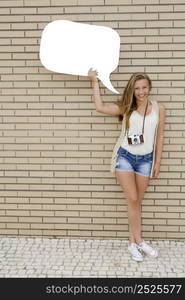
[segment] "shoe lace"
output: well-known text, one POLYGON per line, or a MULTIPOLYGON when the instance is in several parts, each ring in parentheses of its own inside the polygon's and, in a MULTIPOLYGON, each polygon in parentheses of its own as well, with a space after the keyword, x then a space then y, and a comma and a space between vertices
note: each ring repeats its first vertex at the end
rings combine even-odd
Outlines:
POLYGON ((133 245, 131 248, 131 250, 133 254, 133 255, 140 256, 141 256, 141 255, 136 245, 133 245))
POLYGON ((149 252, 151 252, 155 250, 149 245, 145 242, 143 242, 142 247, 144 249, 149 252))

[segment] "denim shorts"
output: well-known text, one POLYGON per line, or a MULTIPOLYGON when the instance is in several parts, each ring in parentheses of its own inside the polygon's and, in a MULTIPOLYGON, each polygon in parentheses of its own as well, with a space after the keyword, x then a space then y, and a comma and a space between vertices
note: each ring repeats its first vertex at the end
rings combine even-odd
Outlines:
POLYGON ((124 149, 125 148, 120 147, 117 153, 118 154, 116 162, 116 166, 115 169, 119 171, 126 171, 133 172, 140 175, 145 176, 150 176, 150 174, 152 166, 153 156, 153 152, 149 153, 145 155, 135 155, 131 153, 124 149))

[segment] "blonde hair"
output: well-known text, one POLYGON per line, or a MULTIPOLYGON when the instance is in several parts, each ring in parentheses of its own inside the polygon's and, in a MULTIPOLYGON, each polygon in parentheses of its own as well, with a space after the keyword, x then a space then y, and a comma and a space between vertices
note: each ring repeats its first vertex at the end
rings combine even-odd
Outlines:
POLYGON ((140 73, 134 73, 129 80, 126 86, 121 100, 117 101, 117 103, 121 109, 123 113, 123 114, 119 116, 119 121, 123 120, 123 116, 125 120, 125 130, 126 132, 129 128, 129 120, 131 115, 133 111, 137 109, 137 103, 134 94, 134 88, 135 82, 142 79, 146 79, 148 81, 149 85, 149 89, 151 90, 152 86, 151 80, 147 74, 139 72, 140 73))

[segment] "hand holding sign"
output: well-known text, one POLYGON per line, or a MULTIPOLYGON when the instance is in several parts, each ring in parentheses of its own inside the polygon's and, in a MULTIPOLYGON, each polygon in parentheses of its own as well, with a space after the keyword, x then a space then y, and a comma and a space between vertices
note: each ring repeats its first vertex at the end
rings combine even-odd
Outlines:
POLYGON ((109 27, 85 24, 64 20, 57 20, 47 24, 43 31, 40 46, 40 59, 43 65, 50 71, 75 75, 87 76, 90 68, 92 67, 98 71, 98 77, 106 87, 115 93, 120 93, 115 90, 111 83, 109 78, 112 71, 116 69, 119 60, 120 42, 120 37, 116 31, 109 27))

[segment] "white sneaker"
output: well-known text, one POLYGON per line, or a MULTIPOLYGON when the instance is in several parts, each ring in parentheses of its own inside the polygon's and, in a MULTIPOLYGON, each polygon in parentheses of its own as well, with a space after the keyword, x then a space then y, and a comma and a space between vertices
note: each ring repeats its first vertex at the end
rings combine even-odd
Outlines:
POLYGON ((141 250, 146 254, 152 257, 156 258, 158 255, 158 251, 149 245, 144 241, 138 245, 138 248, 141 250))
POLYGON ((133 260, 138 261, 143 261, 143 257, 141 253, 138 249, 138 248, 137 244, 133 243, 132 242, 128 248, 128 252, 129 251, 131 255, 133 260))

